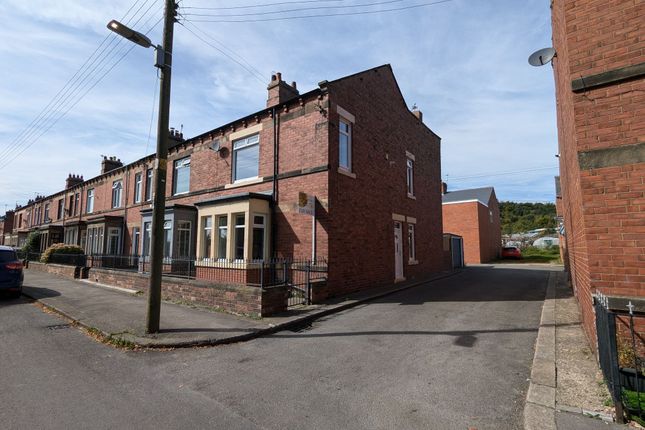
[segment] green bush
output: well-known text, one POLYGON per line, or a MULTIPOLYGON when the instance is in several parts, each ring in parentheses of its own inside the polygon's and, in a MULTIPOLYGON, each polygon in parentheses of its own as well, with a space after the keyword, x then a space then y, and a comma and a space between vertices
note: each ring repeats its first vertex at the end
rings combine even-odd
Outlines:
POLYGON ((29 253, 35 253, 39 252, 40 248, 40 232, 36 231, 29 233, 29 234, 21 250, 26 255, 29 253))
POLYGON ((84 255, 84 250, 80 247, 75 245, 71 245, 61 243, 55 244, 46 249, 44 253, 41 256, 40 262, 44 263, 48 263, 52 262, 53 256, 56 255, 84 255))

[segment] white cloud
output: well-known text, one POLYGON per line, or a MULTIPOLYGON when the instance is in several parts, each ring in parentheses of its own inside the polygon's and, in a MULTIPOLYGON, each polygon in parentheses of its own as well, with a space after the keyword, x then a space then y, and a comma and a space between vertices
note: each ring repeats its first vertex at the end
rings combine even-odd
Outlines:
MULTIPOLYGON (((264 83, 178 25, 175 34, 171 120, 171 126, 184 125, 185 136, 196 135, 264 107, 270 72, 281 71, 285 79, 297 81, 302 92, 314 88, 320 80, 329 80, 386 63, 391 63, 408 105, 419 104, 426 123, 442 137, 442 171, 454 177, 555 165, 556 141, 553 78, 549 65, 538 70, 527 65, 526 59, 533 50, 550 45, 549 8, 543 0, 501 1, 456 0, 441 5, 387 14, 257 23, 198 23, 199 27, 258 68, 264 83)), ((5 205, 28 200, 36 192, 46 193, 58 190, 69 172, 84 174, 86 178, 98 174, 101 154, 119 156, 125 163, 142 157, 146 149, 156 83, 151 51, 136 47, 73 110, 20 157, 3 169, 0 178, 0 213, 5 205)), ((5 0, 0 7, 4 19, 0 34, 5 43, 0 47, 5 77, 0 83, 0 165, 4 164, 2 152, 24 126, 29 124, 109 33, 104 25, 112 18, 120 19, 135 0, 97 1, 5 0)), ((500 200, 552 200, 554 171, 538 171, 510 177, 495 176, 455 182, 451 187, 495 185, 500 200)), ((139 23, 134 27, 146 30, 156 21, 163 3, 157 0, 138 0, 133 11, 150 9, 148 24, 139 23)), ((202 0, 183 1, 183 6, 222 6, 230 3, 202 0)), ((155 41, 160 40, 160 25, 148 35, 155 41)), ((149 152, 154 148, 156 126, 152 127, 149 152)), ((258 3, 248 0, 235 5, 258 3)))

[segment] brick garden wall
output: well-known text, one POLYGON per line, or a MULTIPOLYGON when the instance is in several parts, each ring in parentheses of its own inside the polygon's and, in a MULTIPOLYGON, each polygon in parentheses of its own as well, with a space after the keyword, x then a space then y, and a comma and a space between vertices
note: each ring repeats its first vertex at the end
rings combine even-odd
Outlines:
POLYGON ((48 264, 32 261, 28 261, 28 270, 38 271, 39 272, 50 273, 56 275, 61 276, 72 279, 79 278, 81 272, 81 268, 76 266, 53 264, 48 264))
MULTIPOLYGON (((162 297, 166 300, 189 302, 204 306, 220 308, 224 310, 236 313, 260 316, 267 316, 281 312, 286 311, 286 289, 280 287, 262 290, 258 287, 249 287, 241 285, 217 285, 201 281, 164 277, 162 281, 162 297)), ((98 283, 147 292, 149 284, 149 276, 140 273, 91 268, 88 272, 88 279, 98 283)))

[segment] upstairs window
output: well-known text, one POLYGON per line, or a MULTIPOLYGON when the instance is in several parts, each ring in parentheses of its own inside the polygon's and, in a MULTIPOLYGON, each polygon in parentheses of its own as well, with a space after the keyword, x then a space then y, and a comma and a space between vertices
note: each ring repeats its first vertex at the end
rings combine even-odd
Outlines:
POLYGON ((190 157, 186 157, 181 159, 174 162, 174 168, 173 195, 175 195, 189 192, 190 172, 190 157))
POLYGON ((352 165, 352 128, 350 122, 341 117, 339 121, 339 167, 348 171, 351 171, 352 165))
POLYGON ((89 189, 87 192, 86 211, 88 214, 93 212, 94 208, 94 189, 89 189))
POLYGON ((122 186, 122 182, 123 181, 119 180, 113 182, 112 191, 112 208, 117 208, 121 207, 122 186))
POLYGON ((64 199, 59 199, 57 205, 58 203, 57 212, 57 219, 59 220, 63 218, 64 204, 64 199))
POLYGON ((74 215, 77 215, 80 211, 80 193, 76 193, 74 197, 74 215))
POLYGON ((406 164, 407 168, 406 178, 407 188, 407 193, 409 197, 414 196, 414 160, 410 158, 407 158, 406 164))
POLYGON ((145 195, 145 200, 147 201, 151 201, 152 199, 152 185, 153 173, 153 169, 147 169, 146 174, 145 195))
POLYGON ((142 172, 140 172, 135 174, 134 198, 134 203, 139 203, 141 202, 142 192, 142 172))
POLYGON ((233 142, 233 182, 248 179, 257 178, 259 171, 259 133, 233 142))
POLYGON ((46 222, 50 220, 49 214, 50 204, 48 203, 46 203, 44 209, 44 221, 46 222))

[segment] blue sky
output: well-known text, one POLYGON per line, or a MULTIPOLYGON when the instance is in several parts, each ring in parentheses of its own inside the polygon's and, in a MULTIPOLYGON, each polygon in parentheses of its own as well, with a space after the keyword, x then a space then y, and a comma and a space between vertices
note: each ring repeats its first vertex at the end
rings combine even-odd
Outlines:
MULTIPOLYGON (((262 22, 194 22, 176 26, 170 126, 182 127, 187 138, 265 107, 267 84, 272 72, 280 71, 286 81, 296 81, 301 92, 315 88, 320 80, 330 80, 390 62, 409 107, 416 103, 424 114, 424 122, 442 137, 442 176, 452 190, 493 185, 500 200, 527 201, 554 201, 553 176, 557 174, 557 138, 552 67, 533 68, 526 62, 530 52, 551 45, 550 8, 544 0, 455 0, 430 6, 388 13, 262 22), (248 71, 196 37, 194 33, 225 50, 254 73, 248 71)), ((101 155, 116 155, 127 164, 152 152, 155 146, 157 77, 152 52, 111 36, 100 47, 107 48, 86 74, 71 80, 83 86, 54 98, 109 34, 105 24, 112 18, 121 19, 134 3, 126 20, 136 14, 136 30, 147 32, 162 16, 163 0, 114 0, 109 2, 90 0, 3 0, 0 7, 4 25, 0 26, 0 61, 3 65, 3 78, 0 82, 0 214, 38 194, 50 194, 63 188, 68 173, 83 174, 86 179, 99 174, 101 155), (53 98, 59 102, 33 128, 27 128, 53 98), (132 47, 128 54, 114 67, 121 55, 132 47), (111 68, 100 82, 96 81, 111 68)), ((195 16, 188 13, 233 14, 312 7, 384 3, 370 7, 313 11, 306 14, 393 8, 429 2, 425 0, 335 0, 220 11, 190 8, 242 6, 275 3, 279 0, 243 0, 232 2, 208 0, 181 0, 182 12, 190 20, 217 18, 195 16)), ((153 41, 160 41, 161 23, 148 34, 153 41)))

